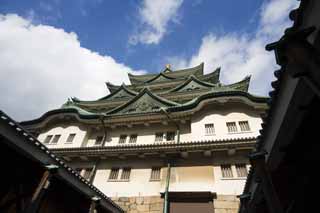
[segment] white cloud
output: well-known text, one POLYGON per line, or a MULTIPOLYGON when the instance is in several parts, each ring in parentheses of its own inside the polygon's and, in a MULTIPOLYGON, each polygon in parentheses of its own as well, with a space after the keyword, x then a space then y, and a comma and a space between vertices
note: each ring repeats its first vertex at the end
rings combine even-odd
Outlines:
POLYGON ((250 88, 251 92, 265 95, 270 88, 269 86, 273 76, 273 72, 276 68, 274 56, 274 52, 267 52, 265 49, 265 45, 271 42, 278 40, 283 33, 286 27, 290 26, 290 22, 288 19, 289 11, 297 6, 297 2, 289 0, 271 0, 264 3, 261 8, 259 25, 253 36, 250 36, 246 34, 231 33, 222 35, 215 35, 214 33, 210 33, 204 37, 197 53, 188 59, 175 56, 167 60, 174 65, 183 66, 195 66, 202 62, 205 62, 205 73, 210 72, 214 69, 220 66, 222 67, 222 78, 223 82, 230 83, 240 80, 247 75, 252 75, 252 80, 250 88))
POLYGON ((140 29, 137 30, 138 32, 131 36, 129 40, 129 43, 134 45, 138 43, 151 44, 158 44, 167 32, 167 27, 170 22, 177 22, 177 18, 178 10, 182 4, 184 0, 144 0, 141 6, 139 9, 139 13, 140 29))
POLYGON ((105 85, 105 81, 111 81, 112 83, 119 84, 123 82, 128 82, 127 73, 130 72, 138 73, 127 66, 117 62, 111 56, 103 56, 82 47, 75 33, 69 33, 53 27, 44 25, 34 25, 30 21, 16 15, 0 15, 0 77, 1 81, 0 88, 1 97, 0 108, 18 120, 32 119, 51 109, 58 108, 66 101, 68 97, 75 96, 84 99, 94 99, 99 98, 107 94, 105 85))

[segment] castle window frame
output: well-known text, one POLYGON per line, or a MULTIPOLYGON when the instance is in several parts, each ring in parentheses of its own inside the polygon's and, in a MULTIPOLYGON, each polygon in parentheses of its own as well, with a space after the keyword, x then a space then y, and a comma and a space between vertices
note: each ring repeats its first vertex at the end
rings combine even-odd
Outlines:
POLYGON ((156 133, 155 134, 155 142, 163 142, 164 140, 164 133, 162 132, 158 132, 156 133))
POLYGON ((160 179, 161 175, 161 167, 152 167, 151 170, 150 177, 149 181, 160 181, 161 177, 160 179))
POLYGON ((119 136, 119 142, 117 143, 121 144, 125 144, 127 139, 127 135, 123 135, 125 134, 119 136))
POLYGON ((250 126, 248 121, 240 121, 238 122, 241 132, 247 132, 251 131, 250 126))
POLYGON ((111 168, 109 176, 108 181, 117 181, 119 176, 120 170, 118 167, 114 167, 116 168, 111 168))
POLYGON ((207 123, 209 124, 205 124, 205 135, 215 135, 215 130, 214 123, 207 123))
POLYGON ((131 172, 131 168, 130 167, 126 167, 124 168, 123 168, 121 173, 120 180, 121 181, 130 181, 131 172))
POLYGON ((131 134, 129 139, 129 143, 136 143, 137 141, 137 139, 138 135, 136 134, 131 134))
POLYGON ((246 164, 242 163, 244 164, 237 164, 235 165, 237 176, 237 177, 242 178, 243 178, 247 177, 248 173, 247 167, 246 164))
POLYGON ((228 128, 228 133, 238 133, 238 129, 236 123, 237 122, 226 122, 227 130, 228 128))
POLYGON ((74 140, 76 136, 76 133, 70 133, 65 143, 69 143, 69 144, 73 143, 74 140))
POLYGON ((222 179, 223 178, 225 179, 232 178, 234 177, 231 164, 224 164, 220 166, 221 170, 222 179))
POLYGON ((103 142, 103 136, 99 135, 97 136, 96 137, 94 144, 96 146, 101 146, 103 142))
POLYGON ((56 145, 59 141, 60 137, 61 139, 61 134, 58 134, 54 135, 54 136, 50 143, 48 144, 56 145))
POLYGON ((169 132, 166 132, 166 140, 167 142, 174 141, 175 141, 175 139, 176 133, 171 131, 167 131, 169 132))
POLYGON ((53 137, 53 135, 47 135, 43 143, 45 144, 49 144, 53 137))

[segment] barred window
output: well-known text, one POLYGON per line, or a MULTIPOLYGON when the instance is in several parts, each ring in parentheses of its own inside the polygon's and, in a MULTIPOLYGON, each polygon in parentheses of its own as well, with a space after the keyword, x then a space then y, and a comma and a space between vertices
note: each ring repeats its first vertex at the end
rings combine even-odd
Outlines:
POLYGON ((155 142, 162 142, 163 141, 163 137, 164 133, 162 132, 158 132, 160 133, 156 133, 155 136, 155 142))
POLYGON ((88 180, 89 180, 92 170, 92 168, 85 168, 82 175, 83 177, 84 178, 88 180))
POLYGON ((56 135, 53 137, 53 141, 52 139, 51 144, 57 144, 61 136, 62 135, 56 135))
POLYGON ((248 121, 239 121, 239 124, 241 131, 250 131, 250 127, 248 121))
POLYGON ((129 143, 136 143, 137 139, 137 134, 132 134, 134 135, 130 135, 129 143))
POLYGON ((160 181, 160 176, 161 168, 159 167, 155 167, 151 169, 150 181, 160 181))
POLYGON ((129 180, 130 178, 131 168, 123 168, 122 171, 120 179, 123 180, 129 180))
POLYGON ((72 143, 76 135, 75 133, 71 133, 73 134, 69 134, 68 139, 67 137, 66 143, 72 143))
POLYGON ((224 178, 232 178, 233 176, 232 172, 231 165, 227 164, 229 165, 221 165, 221 170, 223 179, 224 178))
POLYGON ((238 178, 239 177, 246 177, 247 175, 247 171, 246 164, 237 164, 235 165, 236 169, 238 178))
POLYGON ((166 135, 166 140, 169 141, 174 141, 175 139, 175 132, 167 132, 166 135))
POLYGON ((122 144, 126 142, 127 135, 120 135, 119 142, 119 144, 122 144))
POLYGON ((229 133, 237 132, 237 127, 235 122, 228 122, 226 123, 228 130, 229 133))
POLYGON ((44 143, 46 144, 50 143, 51 139, 52 139, 53 135, 49 135, 45 138, 44 143))
POLYGON ((103 140, 103 136, 97 136, 95 141, 94 145, 102 145, 103 140))
POLYGON ((213 135, 215 133, 214 124, 212 123, 208 124, 205 124, 205 134, 208 135, 213 135))
POLYGON ((112 168, 110 172, 109 179, 110 180, 117 180, 118 179, 119 169, 120 168, 112 168))

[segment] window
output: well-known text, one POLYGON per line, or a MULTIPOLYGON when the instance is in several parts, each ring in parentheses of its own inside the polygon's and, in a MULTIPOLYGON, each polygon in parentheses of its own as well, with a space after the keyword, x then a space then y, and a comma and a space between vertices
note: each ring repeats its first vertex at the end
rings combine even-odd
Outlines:
POLYGON ((61 136, 62 135, 56 135, 53 137, 53 141, 52 139, 51 144, 57 144, 61 136))
POLYGON ((119 142, 119 144, 122 144, 126 142, 127 135, 120 135, 119 142))
POLYGON ((162 132, 158 132, 160 133, 156 133, 155 136, 155 142, 162 142, 163 141, 163 137, 164 133, 162 132))
POLYGON ((73 134, 69 134, 68 139, 67 137, 66 143, 72 143, 76 135, 77 134, 71 133, 73 134))
POLYGON ((89 180, 92 170, 92 168, 87 168, 85 169, 84 170, 82 175, 83 177, 84 178, 86 179, 89 180))
POLYGON ((248 121, 239 121, 239 124, 241 131, 250 131, 250 127, 248 121))
POLYGON ((103 136, 97 136, 95 141, 94 145, 102 145, 103 140, 103 136))
POLYGON ((166 136, 166 140, 169 141, 174 141, 175 139, 175 132, 167 132, 166 136))
POLYGON ((131 135, 130 136, 129 143, 136 143, 137 139, 137 135, 135 134, 131 135))
POLYGON ((228 130, 229 133, 237 132, 237 127, 235 122, 228 122, 226 123, 228 130))
POLYGON ((156 167, 152 168, 150 177, 150 181, 160 181, 160 174, 161 168, 159 167, 156 167))
POLYGON ((118 179, 119 169, 120 168, 112 168, 110 172, 109 179, 110 180, 117 180, 118 179))
POLYGON ((221 165, 221 170, 223 179, 224 178, 232 178, 233 176, 232 172, 231 165, 221 165))
POLYGON ((45 138, 44 143, 46 144, 50 143, 51 139, 52 139, 53 135, 49 135, 45 138))
POLYGON ((215 132, 214 125, 213 123, 209 124, 205 124, 205 134, 208 135, 214 135, 215 132))
POLYGON ((236 169, 237 175, 239 177, 246 177, 247 175, 247 169, 245 164, 237 164, 235 165, 236 169))
POLYGON ((129 180, 130 178, 131 168, 123 168, 120 179, 123 180, 129 180))

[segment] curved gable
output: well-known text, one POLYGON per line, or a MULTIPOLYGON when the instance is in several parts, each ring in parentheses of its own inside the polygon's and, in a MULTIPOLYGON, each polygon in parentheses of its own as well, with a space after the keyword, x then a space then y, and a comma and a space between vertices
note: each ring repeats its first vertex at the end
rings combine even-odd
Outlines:
POLYGON ((180 92, 196 90, 205 89, 214 87, 214 85, 201 81, 194 76, 190 76, 185 82, 169 91, 170 92, 180 92))
POLYGON ((163 73, 159 73, 158 75, 154 77, 149 80, 148 80, 145 82, 143 83, 149 83, 162 82, 170 80, 175 79, 175 78, 167 76, 167 75, 163 73))
POLYGON ((137 93, 133 91, 130 90, 123 85, 121 85, 117 90, 107 96, 103 97, 104 98, 99 99, 99 101, 102 100, 116 100, 132 98, 136 95, 137 95, 137 93))
POLYGON ((163 107, 178 106, 178 104, 160 97, 154 94, 147 89, 144 89, 144 90, 131 100, 126 103, 107 113, 108 114, 119 114, 138 113, 142 113, 156 111, 163 107))

